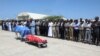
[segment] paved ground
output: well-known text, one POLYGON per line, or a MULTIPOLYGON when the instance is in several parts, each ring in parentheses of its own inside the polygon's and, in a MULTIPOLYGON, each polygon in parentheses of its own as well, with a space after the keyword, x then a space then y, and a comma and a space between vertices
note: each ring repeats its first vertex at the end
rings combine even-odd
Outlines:
POLYGON ((69 41, 65 40, 55 39, 53 38, 41 37, 47 39, 48 41, 48 47, 46 48, 39 48, 33 45, 30 45, 24 42, 19 41, 21 40, 16 40, 15 38, 15 34, 11 32, 3 31, 0 30, 0 56, 100 56, 100 46, 91 45, 78 42, 69 41))

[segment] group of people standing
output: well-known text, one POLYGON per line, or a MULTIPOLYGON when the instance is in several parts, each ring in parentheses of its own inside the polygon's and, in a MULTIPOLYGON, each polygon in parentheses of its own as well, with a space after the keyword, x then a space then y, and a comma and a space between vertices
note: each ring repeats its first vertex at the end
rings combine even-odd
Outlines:
POLYGON ((80 19, 80 21, 78 20, 72 20, 74 19, 66 20, 53 20, 55 21, 49 20, 31 20, 33 19, 29 20, 19 21, 15 21, 9 22, 11 21, 2 22, 2 29, 5 30, 14 31, 14 27, 20 23, 24 26, 28 28, 29 29, 30 29, 31 34, 35 35, 46 36, 54 38, 58 38, 63 39, 72 40, 78 42, 78 41, 91 44, 99 45, 100 39, 100 26, 99 17, 95 17, 95 19, 96 20, 92 21, 88 19, 82 20, 84 19, 80 19))
POLYGON ((14 31, 14 29, 16 25, 17 21, 13 22, 9 21, 3 21, 1 22, 2 30, 13 31, 14 31))

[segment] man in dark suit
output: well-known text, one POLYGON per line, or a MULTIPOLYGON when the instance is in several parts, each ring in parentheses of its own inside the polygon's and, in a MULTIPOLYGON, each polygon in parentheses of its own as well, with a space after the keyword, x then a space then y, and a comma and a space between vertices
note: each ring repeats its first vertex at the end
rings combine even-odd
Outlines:
POLYGON ((48 21, 45 21, 44 27, 45 29, 45 33, 44 33, 46 37, 48 34, 48 21))
POLYGON ((62 19, 60 22, 59 28, 60 38, 62 39, 66 38, 64 36, 65 29, 64 25, 64 21, 62 19))
POLYGON ((93 30, 93 34, 92 37, 93 35, 92 40, 92 44, 94 44, 99 45, 100 39, 100 26, 99 17, 95 17, 95 21, 93 22, 91 26, 93 30))

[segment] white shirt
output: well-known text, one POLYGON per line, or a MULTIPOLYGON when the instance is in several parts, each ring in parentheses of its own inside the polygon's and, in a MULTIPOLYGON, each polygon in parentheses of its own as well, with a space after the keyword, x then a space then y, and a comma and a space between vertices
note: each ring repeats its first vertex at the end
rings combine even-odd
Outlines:
POLYGON ((69 26, 73 27, 74 23, 72 22, 69 26))
POLYGON ((73 26, 74 28, 75 29, 79 29, 79 23, 75 24, 75 22, 73 26))
POLYGON ((65 27, 69 27, 69 23, 65 23, 64 27, 65 25, 65 27))
POLYGON ((89 28, 86 28, 86 30, 90 30, 91 26, 91 23, 90 23, 85 26, 89 28))
POLYGON ((84 23, 80 25, 80 29, 83 30, 84 28, 84 23))

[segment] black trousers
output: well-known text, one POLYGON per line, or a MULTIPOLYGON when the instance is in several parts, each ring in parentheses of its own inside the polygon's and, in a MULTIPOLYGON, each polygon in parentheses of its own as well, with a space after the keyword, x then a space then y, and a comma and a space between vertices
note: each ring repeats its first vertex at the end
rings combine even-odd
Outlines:
POLYGON ((74 40, 77 41, 79 40, 79 29, 74 29, 74 33, 73 31, 74 36, 74 40))
POLYGON ((92 44, 94 44, 99 45, 100 39, 100 32, 99 34, 100 30, 98 33, 93 31, 92 36, 92 44))
POLYGON ((65 38, 64 33, 64 31, 65 33, 64 28, 61 28, 59 29, 60 33, 59 31, 60 35, 60 38, 63 39, 65 38))
POLYGON ((45 29, 45 34, 44 32, 45 36, 48 36, 48 27, 45 27, 44 31, 45 29))
POLYGON ((40 35, 43 35, 43 27, 41 25, 39 31, 40 29, 40 35))

